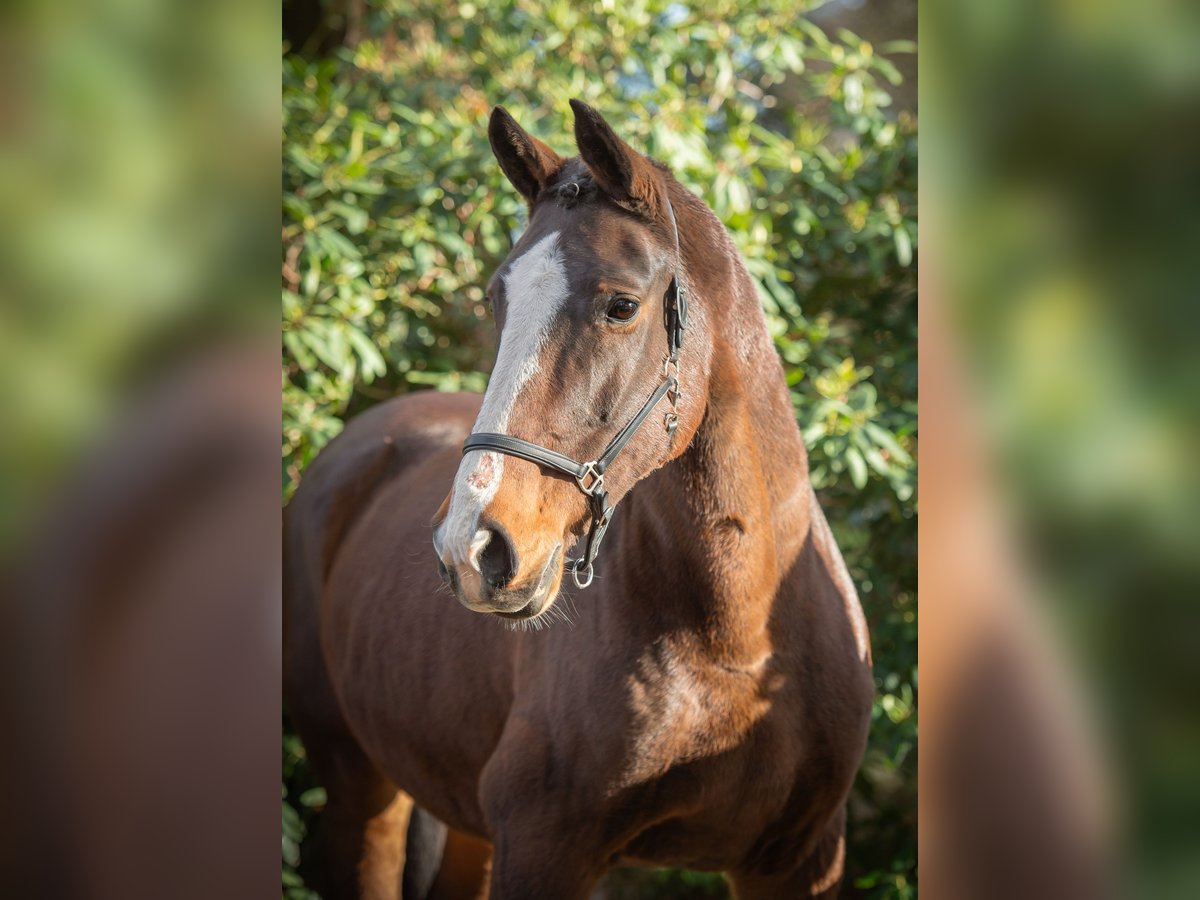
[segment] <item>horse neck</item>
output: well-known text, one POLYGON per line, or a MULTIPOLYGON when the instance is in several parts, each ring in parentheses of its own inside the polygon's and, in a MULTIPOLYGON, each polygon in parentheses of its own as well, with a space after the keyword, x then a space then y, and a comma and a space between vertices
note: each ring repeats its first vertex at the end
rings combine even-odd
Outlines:
MULTIPOLYGON (((632 492, 630 537, 661 581, 664 595, 655 601, 654 617, 661 627, 676 630, 681 625, 730 661, 751 661, 762 653, 767 623, 783 579, 808 532, 812 496, 805 453, 778 358, 769 335, 754 285, 720 222, 697 200, 679 201, 685 212, 681 227, 683 262, 703 327, 713 339, 705 411, 686 452, 653 476, 652 490, 632 492)), ((689 385, 686 365, 681 371, 681 383, 686 397, 689 385)))

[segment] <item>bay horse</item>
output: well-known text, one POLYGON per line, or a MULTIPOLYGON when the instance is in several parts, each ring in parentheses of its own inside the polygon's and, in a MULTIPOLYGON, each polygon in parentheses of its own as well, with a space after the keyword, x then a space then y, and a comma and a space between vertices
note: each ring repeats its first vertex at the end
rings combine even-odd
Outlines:
POLYGON ((420 392, 382 403, 348 423, 307 471, 285 515, 285 694, 316 774, 326 788, 327 899, 417 897, 586 898, 607 869, 620 861, 726 872, 738 898, 834 897, 843 873, 845 802, 865 746, 874 689, 866 623, 852 583, 809 480, 806 454, 754 284, 720 221, 664 167, 629 147, 591 106, 572 100, 578 157, 564 158, 522 129, 502 107, 492 110, 488 136, 499 166, 530 207, 528 226, 487 286, 498 332, 498 357, 485 395, 420 392))

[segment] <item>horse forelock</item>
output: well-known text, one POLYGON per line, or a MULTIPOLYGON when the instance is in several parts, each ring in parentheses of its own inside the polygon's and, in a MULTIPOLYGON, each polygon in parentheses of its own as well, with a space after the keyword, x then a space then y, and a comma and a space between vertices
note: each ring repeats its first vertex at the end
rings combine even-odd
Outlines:
POLYGON ((582 160, 577 157, 568 160, 558 171, 548 184, 545 190, 546 195, 553 198, 557 205, 570 209, 577 204, 592 199, 599 194, 599 186, 582 160))

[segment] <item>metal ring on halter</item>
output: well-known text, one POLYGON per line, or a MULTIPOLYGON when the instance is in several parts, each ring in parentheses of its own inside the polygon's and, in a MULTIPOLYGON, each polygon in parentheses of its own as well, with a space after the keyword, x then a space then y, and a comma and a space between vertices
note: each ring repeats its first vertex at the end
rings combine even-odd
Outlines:
POLYGON ((575 560, 571 570, 573 580, 578 589, 585 589, 592 583, 594 576, 594 570, 592 563, 586 563, 586 580, 582 579, 580 575, 580 566, 587 561, 582 557, 575 560))

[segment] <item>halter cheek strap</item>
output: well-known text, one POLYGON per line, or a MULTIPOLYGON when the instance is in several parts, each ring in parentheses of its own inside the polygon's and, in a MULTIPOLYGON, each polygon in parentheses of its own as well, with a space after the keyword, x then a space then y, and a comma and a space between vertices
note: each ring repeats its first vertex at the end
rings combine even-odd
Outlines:
POLYGON ((494 451, 521 458, 572 478, 588 499, 591 520, 583 555, 567 561, 576 586, 581 589, 588 587, 594 578, 593 564, 613 513, 604 484, 605 472, 665 396, 669 399, 671 409, 664 417, 664 427, 668 434, 673 434, 678 424, 677 406, 680 398, 678 356, 682 344, 688 316, 687 295, 680 278, 680 255, 678 230, 672 206, 668 198, 666 206, 673 231, 675 270, 664 297, 664 320, 668 341, 668 353, 663 362, 663 380, 632 419, 617 433, 600 456, 593 460, 582 462, 529 441, 501 433, 480 432, 470 435, 463 445, 463 453, 474 451, 494 451))

